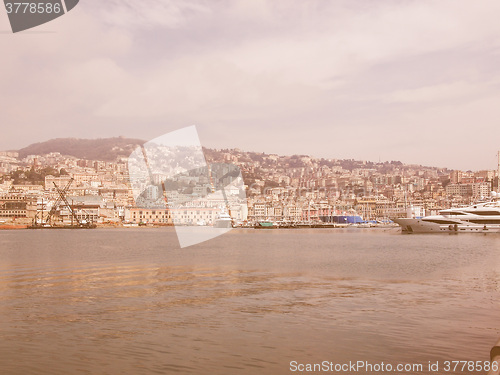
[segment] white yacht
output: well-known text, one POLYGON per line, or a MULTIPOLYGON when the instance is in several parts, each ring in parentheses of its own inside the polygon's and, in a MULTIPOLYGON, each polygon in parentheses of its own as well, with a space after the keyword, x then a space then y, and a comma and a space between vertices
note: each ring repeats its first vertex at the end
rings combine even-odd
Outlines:
POLYGON ((232 228, 232 219, 230 215, 226 212, 224 212, 224 211, 220 213, 218 218, 215 220, 214 227, 217 228, 232 228))
POLYGON ((479 233, 496 232, 500 233, 500 193, 492 193, 492 200, 488 202, 475 204, 467 207, 447 209, 440 211, 439 215, 429 216, 421 218, 397 218, 392 220, 401 226, 402 232, 409 233, 444 233, 449 232, 456 233, 479 233))

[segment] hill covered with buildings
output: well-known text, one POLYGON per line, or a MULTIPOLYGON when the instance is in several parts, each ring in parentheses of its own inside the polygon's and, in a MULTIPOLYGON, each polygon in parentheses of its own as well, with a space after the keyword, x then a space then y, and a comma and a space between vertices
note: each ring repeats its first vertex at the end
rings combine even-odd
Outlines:
MULTIPOLYGON (((234 191, 236 206, 231 209, 233 213, 238 213, 238 220, 254 222, 261 220, 315 222, 322 216, 346 213, 358 214, 367 219, 382 219, 402 215, 408 205, 421 208, 421 212, 429 214, 444 208, 472 202, 489 196, 491 191, 498 188, 496 171, 459 171, 443 168, 404 164, 398 161, 375 162, 346 159, 315 158, 307 155, 281 155, 230 149, 205 149, 204 154, 208 162, 229 163, 240 167, 243 178, 240 191, 234 191)), ((0 152, 0 218, 31 217, 45 204, 57 199, 56 185, 62 188, 72 181, 68 193, 82 212, 92 212, 92 218, 99 222, 122 222, 167 223, 172 219, 165 210, 159 215, 154 207, 137 207, 130 181, 127 159, 133 149, 144 141, 120 137, 94 140, 58 139, 32 145, 18 151, 0 152)), ((179 191, 170 192, 196 199, 199 191, 210 191, 210 181, 202 182, 207 186, 197 186, 190 176, 185 176, 170 185, 179 191)), ((223 203, 212 201, 210 217, 212 221, 223 203)), ((162 181, 162 175, 152 175, 153 180, 162 181)), ((156 198, 162 200, 161 194, 156 190, 156 198)), ((186 217, 187 221, 199 219, 186 217)))

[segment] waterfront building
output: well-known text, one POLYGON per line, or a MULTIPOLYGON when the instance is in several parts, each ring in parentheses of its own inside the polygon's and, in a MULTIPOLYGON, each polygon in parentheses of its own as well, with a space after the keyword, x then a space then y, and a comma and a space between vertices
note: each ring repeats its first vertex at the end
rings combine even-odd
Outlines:
POLYGON ((213 207, 199 207, 198 209, 188 208, 154 209, 131 208, 125 210, 125 221, 131 223, 158 224, 195 225, 199 222, 203 222, 209 225, 213 224, 221 210, 213 207))
POLYGON ((36 213, 36 198, 34 197, 23 194, 11 193, 0 195, 0 218, 33 218, 36 213))

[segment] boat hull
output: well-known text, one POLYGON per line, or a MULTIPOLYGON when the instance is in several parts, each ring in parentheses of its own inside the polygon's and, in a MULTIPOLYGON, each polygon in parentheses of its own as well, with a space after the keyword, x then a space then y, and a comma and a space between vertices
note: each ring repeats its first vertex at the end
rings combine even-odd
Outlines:
POLYGON ((276 228, 276 227, 273 222, 257 222, 255 226, 255 229, 272 229, 276 228))
POLYGON ((28 228, 28 225, 16 224, 0 224, 0 230, 11 230, 20 229, 24 229, 28 228))
POLYGON ((214 224, 214 228, 232 228, 232 221, 230 220, 216 220, 214 224))
POLYGON ((439 224, 431 222, 427 222, 420 219, 406 218, 398 218, 393 221, 400 225, 403 233, 489 233, 493 232, 500 233, 500 227, 498 224, 490 225, 466 224, 467 223, 453 224, 439 224))
POLYGON ((97 228, 97 224, 90 224, 88 225, 74 225, 54 226, 38 226, 34 225, 30 226, 27 226, 27 229, 93 229, 97 228))

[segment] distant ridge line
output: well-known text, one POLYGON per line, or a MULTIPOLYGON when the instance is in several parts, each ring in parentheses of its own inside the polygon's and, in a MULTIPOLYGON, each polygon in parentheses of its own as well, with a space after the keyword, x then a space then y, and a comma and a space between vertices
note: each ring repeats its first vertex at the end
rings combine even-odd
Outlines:
POLYGON ((75 138, 58 138, 32 144, 28 146, 18 150, 19 157, 23 158, 29 155, 42 155, 54 152, 58 152, 63 155, 72 156, 83 159, 107 161, 111 162, 120 157, 128 157, 133 150, 139 145, 142 145, 146 141, 138 139, 121 137, 114 137, 110 138, 87 139, 75 138))
MULTIPOLYGON (((57 138, 42 142, 38 142, 17 150, 9 150, 9 151, 18 152, 20 160, 29 155, 45 155, 54 152, 58 152, 62 155, 75 157, 80 159, 97 160, 108 162, 113 162, 123 157, 128 157, 134 150, 138 146, 142 145, 147 142, 140 139, 117 136, 119 137, 99 138, 95 139, 73 138, 57 138)), ((377 165, 390 165, 402 167, 420 167, 444 170, 452 170, 445 167, 426 166, 415 164, 406 164, 399 161, 390 161, 378 162, 349 159, 336 158, 326 159, 304 154, 284 155, 280 155, 273 153, 250 151, 246 151, 235 148, 209 148, 203 147, 207 160, 212 161, 220 159, 221 155, 225 153, 242 153, 247 155, 253 161, 258 161, 267 156, 274 155, 287 159, 293 159, 308 158, 316 160, 323 165, 336 164, 328 161, 334 160, 346 169, 351 170, 355 168, 372 168, 377 165)))

